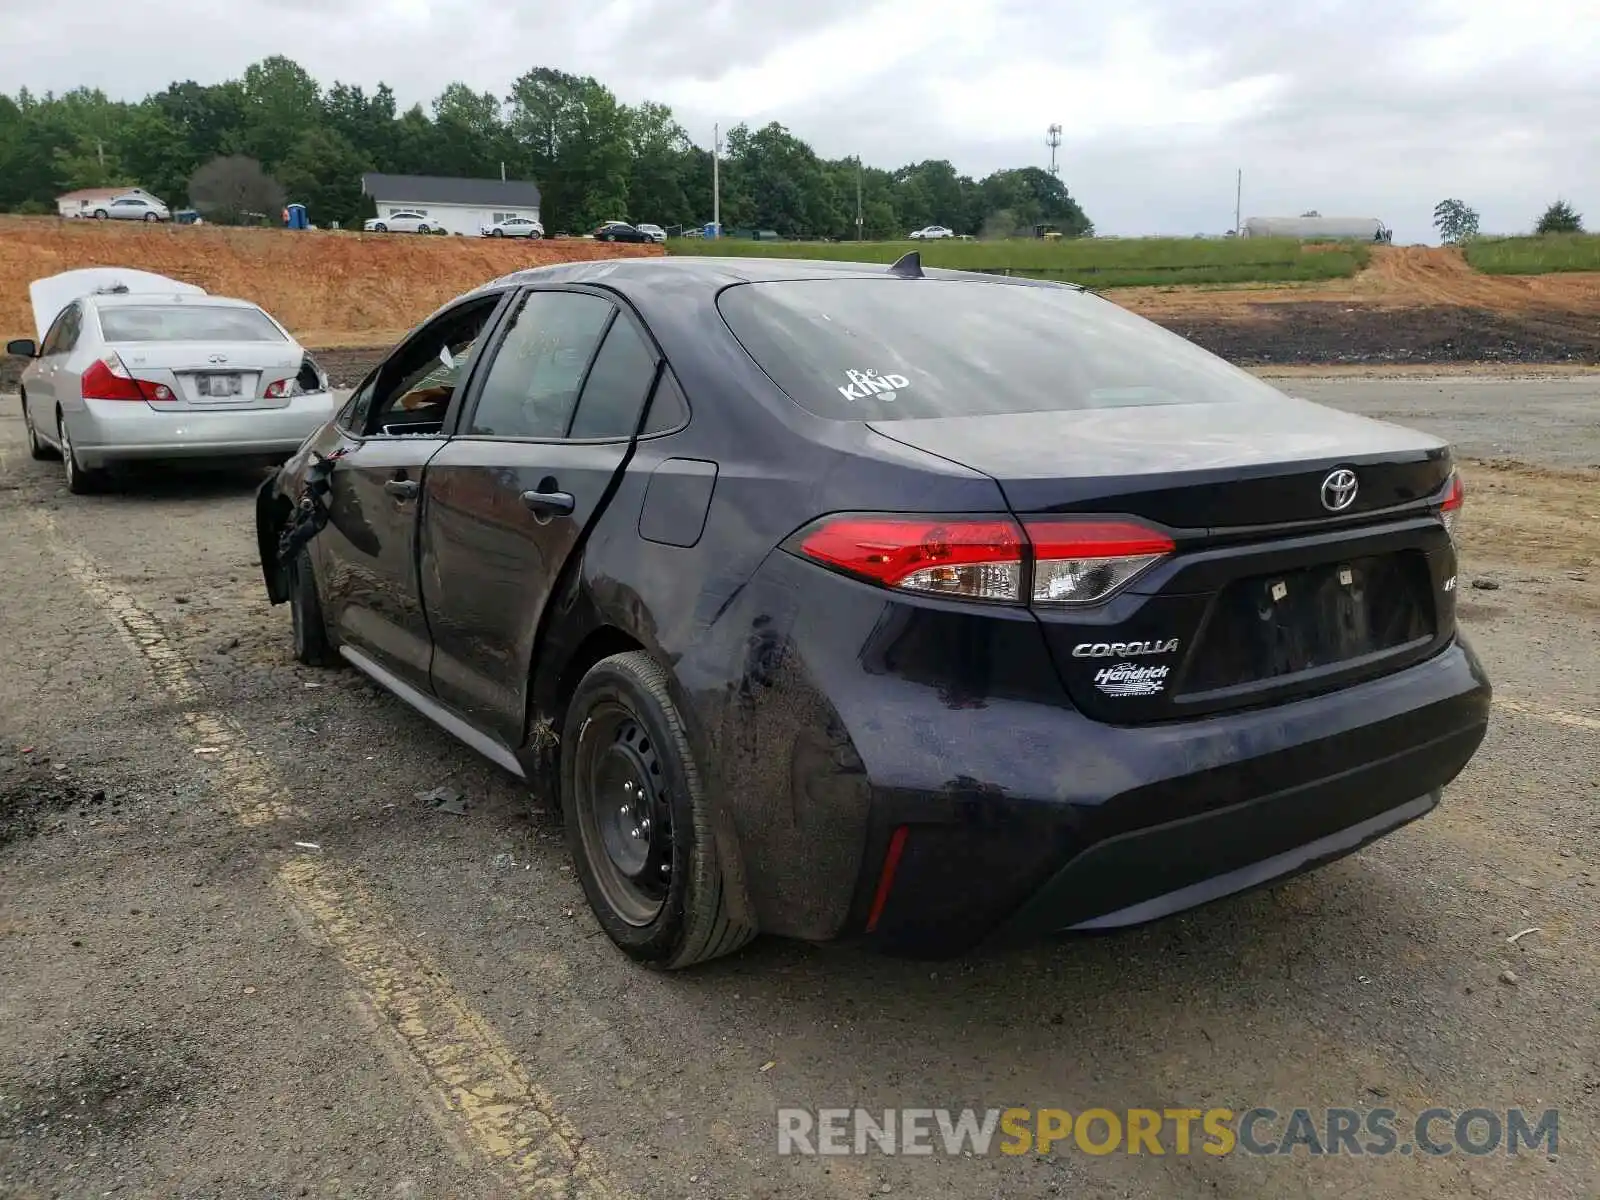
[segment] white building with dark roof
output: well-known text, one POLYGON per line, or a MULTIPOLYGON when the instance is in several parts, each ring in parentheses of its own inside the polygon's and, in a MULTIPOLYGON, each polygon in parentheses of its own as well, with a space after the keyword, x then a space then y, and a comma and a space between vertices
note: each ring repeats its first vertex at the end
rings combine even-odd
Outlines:
POLYGON ((430 225, 453 233, 476 236, 483 227, 515 216, 539 221, 541 196, 537 185, 529 181, 397 175, 367 173, 362 176, 362 191, 373 198, 380 219, 396 213, 415 212, 427 217, 430 225))

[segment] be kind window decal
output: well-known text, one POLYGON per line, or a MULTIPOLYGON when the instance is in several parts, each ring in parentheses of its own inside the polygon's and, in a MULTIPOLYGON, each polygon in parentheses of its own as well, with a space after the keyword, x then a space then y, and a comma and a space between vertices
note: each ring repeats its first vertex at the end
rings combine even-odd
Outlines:
POLYGON ((907 389, 910 382, 904 375, 894 374, 879 375, 875 370, 860 371, 852 369, 845 372, 850 383, 837 389, 848 400, 864 399, 870 396, 877 396, 887 401, 894 401, 896 391, 907 389))

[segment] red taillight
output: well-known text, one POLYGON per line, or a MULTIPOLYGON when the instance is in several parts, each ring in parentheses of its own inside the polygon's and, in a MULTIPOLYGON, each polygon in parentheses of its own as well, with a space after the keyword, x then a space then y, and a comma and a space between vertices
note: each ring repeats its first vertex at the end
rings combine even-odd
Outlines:
POLYGON ((267 385, 264 394, 265 398, 274 399, 285 397, 292 380, 285 379, 275 381, 267 385))
POLYGON ((1024 557, 1023 534, 1010 518, 841 517, 824 519, 801 536, 800 552, 818 561, 887 586, 905 590, 964 598, 1015 602, 1019 599, 1024 557))
POLYGON ((84 399, 133 401, 145 402, 146 398, 139 382, 129 375, 114 351, 91 363, 83 372, 81 378, 81 394, 84 399))
POLYGON ((82 374, 80 385, 81 394, 84 399, 125 401, 171 401, 174 395, 166 385, 132 378, 116 352, 110 352, 89 365, 82 374))
POLYGON ((1453 538, 1456 521, 1464 502, 1464 484, 1458 473, 1452 472, 1447 495, 1440 508, 1440 515, 1448 534, 1453 538))
POLYGON ((807 557, 891 588, 956 598, 1019 604, 1027 599, 1045 605, 1094 603, 1104 600, 1175 548, 1170 537, 1136 522, 1115 519, 1029 518, 1020 525, 1008 516, 939 518, 886 515, 823 517, 798 537, 798 550, 807 557), (1031 591, 1023 590, 1031 569, 1031 591))
POLYGON ((1036 557, 1031 598, 1034 603, 1051 605, 1096 603, 1108 597, 1176 548, 1171 538, 1134 521, 1095 519, 1029 519, 1023 522, 1036 557))

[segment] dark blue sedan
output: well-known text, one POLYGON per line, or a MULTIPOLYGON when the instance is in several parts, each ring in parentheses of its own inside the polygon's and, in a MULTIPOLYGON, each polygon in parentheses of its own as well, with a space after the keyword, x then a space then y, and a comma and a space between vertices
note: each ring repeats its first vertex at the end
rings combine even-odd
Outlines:
POLYGON ((735 950, 760 932, 819 941, 858 939, 890 952, 939 957, 1049 932, 1130 926, 1280 878, 1346 854, 1430 811, 1485 737, 1491 686, 1457 626, 1454 530, 1463 495, 1448 446, 1429 436, 1296 400, 1112 303, 1072 286, 929 270, 913 254, 893 266, 775 260, 647 259, 562 265, 508 275, 447 305, 406 338, 259 494, 258 533, 267 590, 292 610, 296 654, 305 663, 354 665, 564 809, 575 866, 594 912, 616 945, 641 962, 679 968, 735 950))

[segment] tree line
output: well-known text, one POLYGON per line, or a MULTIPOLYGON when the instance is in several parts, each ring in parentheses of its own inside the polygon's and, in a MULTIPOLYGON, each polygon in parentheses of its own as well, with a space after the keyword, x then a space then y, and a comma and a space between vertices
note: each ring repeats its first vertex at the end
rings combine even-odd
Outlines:
MULTIPOLYGON (((401 110, 387 84, 372 91, 338 81, 325 89, 293 60, 278 55, 251 65, 239 79, 211 85, 180 81, 138 102, 113 101, 101 91, 81 88, 60 95, 0 94, 0 210, 53 213, 56 195, 83 188, 137 184, 179 209, 189 197, 228 218, 251 193, 274 211, 281 198, 306 204, 313 222, 350 224, 371 211, 360 185, 363 172, 497 178, 533 180, 542 192, 541 219, 549 231, 585 232, 605 219, 632 219, 670 227, 706 224, 712 217, 712 155, 692 142, 669 108, 658 103, 625 104, 596 79, 541 67, 520 76, 505 97, 452 82, 428 105, 401 110), (261 180, 252 184, 239 175, 255 170, 261 180), (215 197, 235 195, 228 207, 215 197)), ((1092 224, 1058 178, 1037 166, 1002 170, 976 181, 944 160, 930 160, 890 170, 822 157, 775 121, 760 128, 737 125, 727 131, 720 170, 723 227, 770 230, 786 237, 855 238, 858 190, 863 234, 887 239, 933 223, 979 236, 1007 236, 1046 222, 1068 237, 1092 234, 1092 224)))

